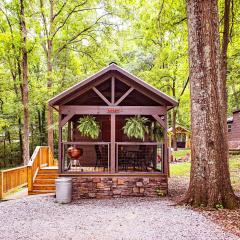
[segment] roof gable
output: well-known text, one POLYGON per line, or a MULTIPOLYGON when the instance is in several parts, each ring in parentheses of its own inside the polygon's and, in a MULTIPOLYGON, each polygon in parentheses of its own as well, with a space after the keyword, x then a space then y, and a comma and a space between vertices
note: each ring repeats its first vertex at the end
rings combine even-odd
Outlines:
POLYGON ((66 90, 49 100, 49 104, 50 106, 54 106, 61 105, 61 104, 65 99, 65 101, 75 93, 85 89, 90 86, 93 85, 97 85, 95 84, 99 81, 104 81, 111 77, 111 75, 116 74, 120 79, 121 80, 126 79, 134 85, 134 84, 139 87, 144 89, 148 95, 154 95, 159 98, 160 103, 162 99, 168 107, 168 108, 172 108, 178 104, 178 102, 171 97, 160 91, 154 87, 145 82, 139 78, 133 75, 120 67, 114 63, 110 64, 110 65, 93 75, 80 82, 66 90))

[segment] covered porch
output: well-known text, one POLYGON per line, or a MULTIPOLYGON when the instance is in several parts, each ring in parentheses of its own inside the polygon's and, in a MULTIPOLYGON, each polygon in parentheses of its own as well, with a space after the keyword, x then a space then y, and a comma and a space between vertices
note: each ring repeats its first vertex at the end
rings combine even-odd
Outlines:
POLYGON ((149 173, 168 174, 168 150, 167 127, 167 111, 176 105, 176 101, 148 84, 127 72, 115 64, 111 64, 106 68, 69 89, 65 91, 49 101, 50 106, 54 107, 59 112, 59 143, 58 148, 59 174, 98 174, 102 173, 106 174, 149 173), (124 129, 126 124, 131 118, 136 121, 136 118, 145 119, 146 122, 144 126, 147 130, 143 135, 142 139, 135 137, 129 137, 124 129), (79 129, 79 121, 87 116, 99 126, 99 134, 94 138, 87 135, 79 129), (153 137, 153 131, 152 126, 156 126, 157 123, 161 137, 153 137), (68 155, 71 150, 79 153, 74 156, 68 155))

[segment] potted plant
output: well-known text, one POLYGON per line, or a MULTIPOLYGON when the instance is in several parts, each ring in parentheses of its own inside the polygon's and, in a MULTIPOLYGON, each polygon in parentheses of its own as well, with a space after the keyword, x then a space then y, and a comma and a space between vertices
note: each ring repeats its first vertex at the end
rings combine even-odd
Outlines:
POLYGON ((148 121, 149 122, 148 118, 144 117, 138 115, 138 116, 131 117, 126 119, 126 122, 124 128, 123 126, 124 134, 125 134, 130 138, 142 139, 144 142, 145 134, 149 134, 149 129, 147 125, 148 121))
POLYGON ((98 138, 101 131, 100 125, 99 122, 97 122, 95 117, 91 116, 84 116, 79 119, 77 128, 82 135, 86 137, 89 137, 93 139, 97 139, 98 138))
POLYGON ((151 123, 150 133, 150 137, 152 141, 161 142, 164 137, 164 133, 162 128, 160 124, 157 122, 155 121, 151 123))

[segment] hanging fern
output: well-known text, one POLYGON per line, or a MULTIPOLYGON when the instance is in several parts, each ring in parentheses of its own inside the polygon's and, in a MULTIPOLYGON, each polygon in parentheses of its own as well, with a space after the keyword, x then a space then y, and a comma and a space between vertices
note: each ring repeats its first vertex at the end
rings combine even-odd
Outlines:
POLYGON ((98 138, 101 131, 100 126, 101 125, 97 122, 95 117, 91 116, 85 116, 79 119, 77 128, 82 135, 86 137, 89 137, 93 139, 97 139, 98 138))
POLYGON ((161 142, 164 137, 164 133, 162 128, 160 124, 159 123, 155 121, 156 122, 152 122, 151 124, 150 135, 152 141, 161 142))
POLYGON ((133 138, 140 139, 144 140, 145 134, 148 134, 149 132, 148 126, 146 124, 149 122, 148 118, 139 116, 135 116, 133 117, 127 118, 126 121, 124 128, 123 126, 124 134, 126 134, 129 138, 133 138))

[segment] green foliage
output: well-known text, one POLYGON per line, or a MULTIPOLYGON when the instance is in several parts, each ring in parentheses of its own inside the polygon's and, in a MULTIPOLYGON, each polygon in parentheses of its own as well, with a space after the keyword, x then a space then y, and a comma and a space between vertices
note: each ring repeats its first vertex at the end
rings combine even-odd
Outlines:
POLYGON ((133 117, 127 118, 126 121, 124 128, 123 126, 124 134, 126 134, 129 138, 133 138, 140 139, 144 140, 145 136, 145 134, 147 134, 149 133, 149 129, 147 125, 148 121, 149 122, 148 118, 140 116, 135 116, 133 117))
POLYGON ((150 136, 152 141, 160 142, 162 141, 164 137, 164 133, 163 129, 159 123, 155 121, 151 123, 150 132, 150 136))
MULTIPOLYGON (((177 111, 177 123, 190 126, 190 93, 188 84, 185 91, 181 94, 188 77, 188 59, 187 26, 185 1, 168 1, 158 0, 144 1, 126 0, 104 1, 96 0, 82 1, 49 1, 45 0, 39 1, 34 0, 30 1, 24 0, 27 29, 27 42, 29 66, 29 101, 30 121, 32 137, 30 142, 33 146, 47 143, 46 135, 47 127, 46 116, 47 102, 50 98, 99 70, 113 61, 135 74, 165 93, 180 101, 177 111), (52 39, 52 54, 47 54, 48 46, 47 41, 52 39), (54 21, 52 24, 50 2, 53 4, 54 21), (52 63, 52 72, 48 68, 48 55, 52 63), (52 87, 48 87, 48 79, 52 78, 52 87)), ((10 132, 11 140, 19 141, 19 134, 22 130, 22 121, 23 117, 21 75, 19 75, 20 57, 19 5, 19 1, 10 1, 2 0, 0 8, 0 98, 1 103, 0 114, 0 134, 6 131, 10 132)), ((239 59, 240 47, 240 2, 234 0, 234 13, 231 17, 231 35, 228 53, 228 98, 229 116, 233 109, 240 108, 240 63, 239 59)), ((219 5, 219 15, 222 20, 224 1, 220 0, 219 5)), ((169 111, 168 119, 171 127, 172 111, 169 111)), ((55 139, 57 142, 57 129, 54 124, 55 139)), ((54 122, 57 122, 57 114, 54 112, 54 122)), ((224 21, 220 21, 222 33, 222 25, 224 21)), ((143 133, 139 138, 143 139, 143 133)))
POLYGON ((216 206, 216 209, 224 209, 224 206, 221 204, 216 204, 215 208, 216 206))
POLYGON ((97 122, 95 117, 91 116, 83 116, 85 117, 80 118, 78 122, 78 126, 77 127, 80 133, 84 136, 89 137, 93 139, 97 139, 98 138, 101 131, 100 126, 101 125, 97 122))
POLYGON ((162 190, 158 187, 159 188, 155 188, 157 189, 155 190, 157 194, 159 197, 163 197, 166 196, 166 192, 162 190))

